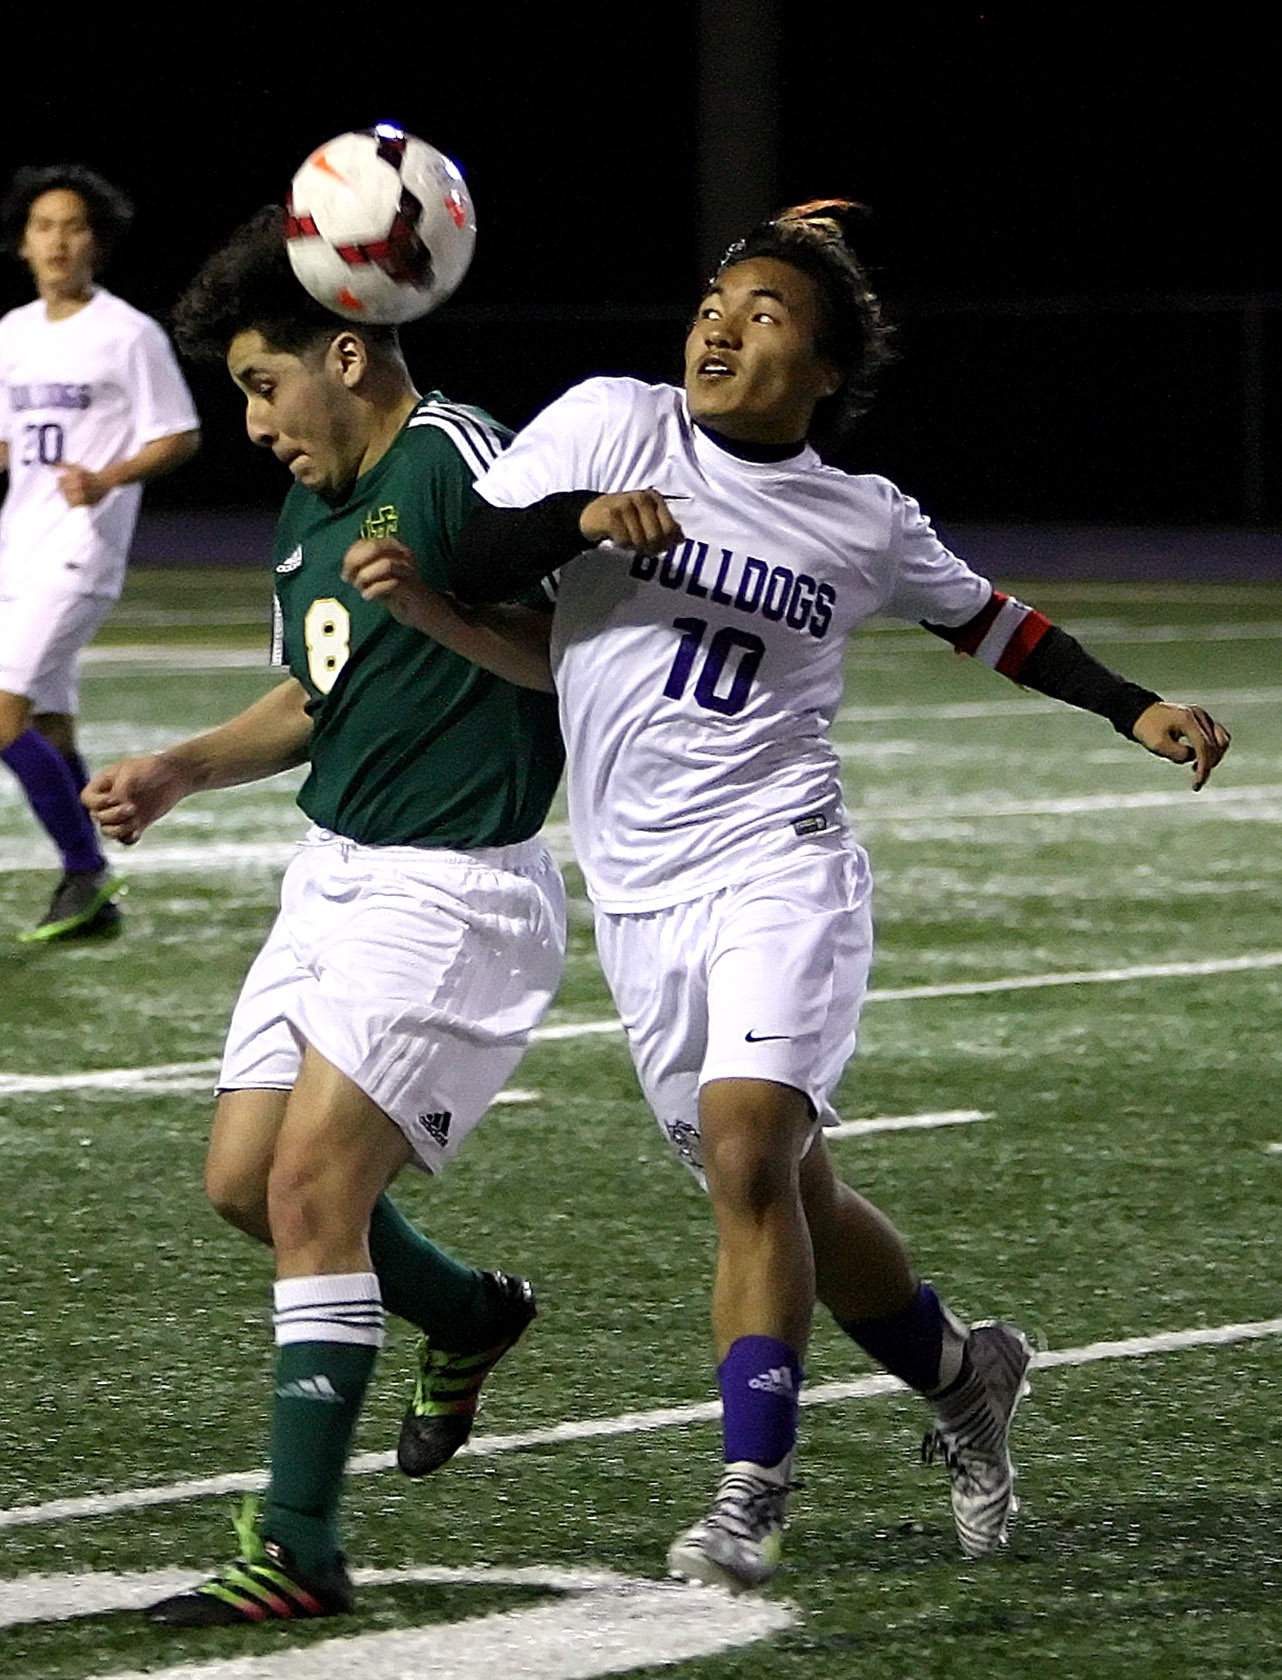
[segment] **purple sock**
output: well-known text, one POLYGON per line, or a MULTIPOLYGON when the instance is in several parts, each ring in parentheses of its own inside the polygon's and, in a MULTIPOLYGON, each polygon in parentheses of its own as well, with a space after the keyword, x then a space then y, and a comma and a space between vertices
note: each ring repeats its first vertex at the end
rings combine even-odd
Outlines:
POLYGON ((919 1393, 929 1394, 955 1381, 961 1369, 964 1353, 965 1331, 943 1305, 933 1288, 923 1281, 907 1306, 886 1318, 850 1320, 839 1327, 883 1367, 919 1393))
POLYGON ((75 774, 62 754, 35 729, 28 728, 7 748, 0 752, 0 757, 17 777, 36 816, 61 852, 64 869, 69 872, 95 871, 105 867, 105 858, 99 846, 92 821, 81 803, 75 774))
POLYGON ((798 1399, 803 1373, 798 1356, 788 1344, 767 1336, 744 1336, 733 1343, 717 1372, 723 1403, 724 1458, 727 1463, 745 1460, 766 1466, 778 1465, 795 1446, 798 1420, 798 1399))

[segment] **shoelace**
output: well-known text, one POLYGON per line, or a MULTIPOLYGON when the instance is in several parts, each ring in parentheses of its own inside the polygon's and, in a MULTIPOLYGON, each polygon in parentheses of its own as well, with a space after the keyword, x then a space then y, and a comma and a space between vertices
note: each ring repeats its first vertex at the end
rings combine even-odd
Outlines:
POLYGON ((973 1444, 965 1447, 961 1446, 937 1425, 924 1436, 921 1447, 921 1461, 929 1466, 938 1459, 942 1461, 953 1478, 978 1491, 984 1489, 983 1470, 996 1467, 993 1458, 975 1450, 973 1444))
POLYGON ((782 1525, 787 1496, 802 1485, 798 1480, 777 1485, 739 1472, 723 1481, 705 1521, 727 1528, 747 1539, 771 1525, 782 1525))

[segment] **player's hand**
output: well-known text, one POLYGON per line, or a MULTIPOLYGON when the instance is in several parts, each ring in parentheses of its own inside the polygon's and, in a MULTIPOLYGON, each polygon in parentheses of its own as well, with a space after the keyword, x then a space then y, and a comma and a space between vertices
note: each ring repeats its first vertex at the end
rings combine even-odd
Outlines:
POLYGON ((108 493, 110 486, 104 482, 100 475, 76 464, 68 464, 59 470, 57 477, 60 490, 69 507, 91 507, 97 505, 108 493))
POLYGON ((1229 748, 1231 738, 1228 731, 1199 706, 1159 702, 1147 707, 1133 726, 1133 737, 1152 753, 1174 762, 1194 764, 1193 791, 1199 791, 1229 748))
POLYGON ((663 496, 652 488, 599 496, 583 509, 579 522, 580 532, 589 543, 599 543, 608 540, 618 546, 651 555, 660 553, 683 539, 683 532, 671 513, 663 496))
POLYGON ((176 805, 192 788, 192 776, 188 767, 166 754, 159 753, 120 760, 96 774, 81 792, 82 802, 107 837, 126 845, 133 845, 148 827, 176 805))
POLYGON ((394 538, 361 539, 348 550, 343 560, 342 575, 367 601, 380 601, 394 617, 403 623, 414 623, 414 606, 420 602, 427 588, 419 576, 415 557, 411 550, 394 538))

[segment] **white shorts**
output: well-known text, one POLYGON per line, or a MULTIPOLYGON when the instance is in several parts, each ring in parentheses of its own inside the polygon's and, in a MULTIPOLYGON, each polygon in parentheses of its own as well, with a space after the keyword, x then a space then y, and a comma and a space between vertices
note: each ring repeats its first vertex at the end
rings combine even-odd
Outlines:
POLYGON ((280 915, 248 974, 229 1025, 218 1089, 291 1089, 298 1077, 303 1049, 309 1044, 364 1091, 406 1135, 419 1166, 437 1172, 449 1161, 512 1074, 559 984, 565 949, 564 892, 559 870, 539 840, 465 852, 433 848, 365 846, 314 828, 282 878, 280 915))
POLYGON ((792 1086, 807 1095, 819 1125, 835 1120, 828 1101, 855 1047, 858 1020, 867 985, 872 953, 871 876, 865 852, 843 835, 805 841, 789 861, 774 862, 770 872, 671 908, 633 914, 597 912, 597 949, 623 1023, 642 1089, 662 1129, 682 1159, 701 1178, 698 1099, 702 1084, 725 1078, 761 1079, 792 1086))
POLYGON ((74 714, 78 711, 80 650, 89 642, 114 605, 115 596, 36 592, 24 590, 21 594, 0 596, 0 690, 26 697, 35 713, 74 714))

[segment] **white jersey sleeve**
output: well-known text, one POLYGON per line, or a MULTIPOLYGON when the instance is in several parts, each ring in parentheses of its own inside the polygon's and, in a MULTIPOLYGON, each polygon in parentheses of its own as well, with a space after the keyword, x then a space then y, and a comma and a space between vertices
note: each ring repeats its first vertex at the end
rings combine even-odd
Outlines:
POLYGON ((893 497, 887 552, 893 581, 884 611, 893 617, 954 627, 966 623, 986 606, 993 593, 993 585, 950 551, 941 541, 917 502, 883 480, 893 497))
POLYGON ((168 339, 157 323, 143 317, 137 336, 128 349, 126 378, 133 394, 133 442, 137 450, 161 438, 196 430, 199 422, 189 390, 179 368, 168 339))
POLYGON ((578 385, 548 405, 520 433, 476 485, 477 492, 494 507, 524 508, 550 495, 566 491, 615 489, 627 478, 633 429, 630 423, 635 402, 643 399, 652 389, 634 380, 595 378, 578 385))

